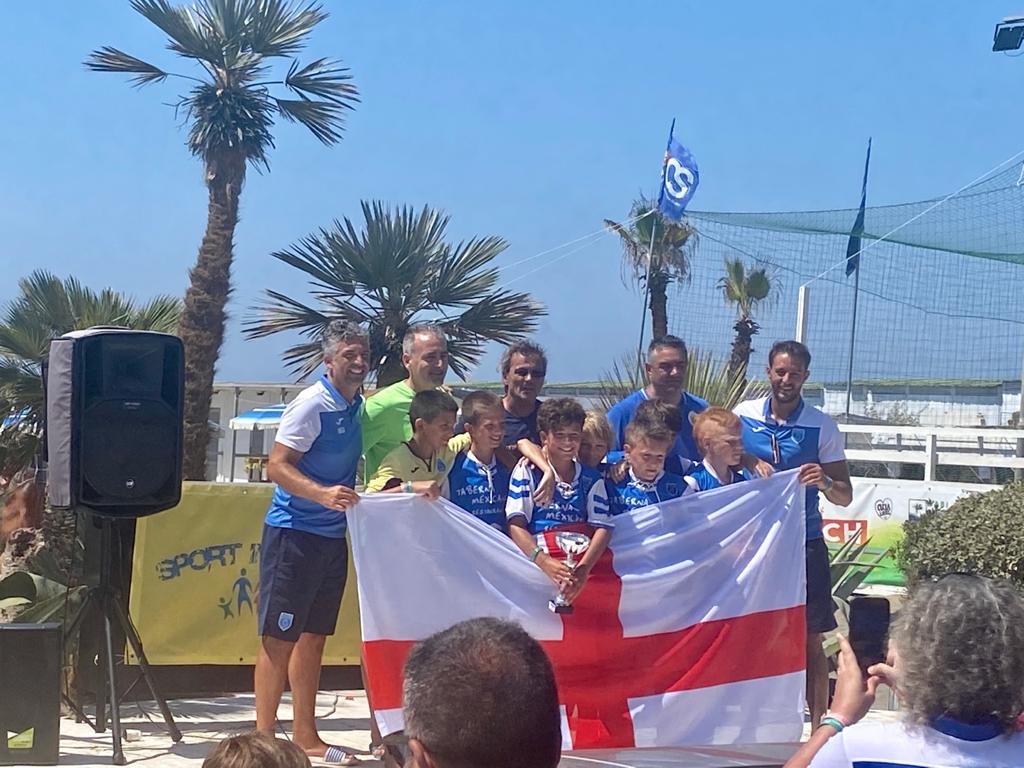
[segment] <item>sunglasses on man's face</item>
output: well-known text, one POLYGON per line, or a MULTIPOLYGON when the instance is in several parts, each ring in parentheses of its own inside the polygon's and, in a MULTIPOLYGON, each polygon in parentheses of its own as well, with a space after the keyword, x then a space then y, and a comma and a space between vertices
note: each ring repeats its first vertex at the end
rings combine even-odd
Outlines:
POLYGON ((525 378, 528 375, 532 375, 533 378, 544 378, 546 375, 546 370, 539 368, 520 367, 513 369, 513 372, 516 376, 525 378))

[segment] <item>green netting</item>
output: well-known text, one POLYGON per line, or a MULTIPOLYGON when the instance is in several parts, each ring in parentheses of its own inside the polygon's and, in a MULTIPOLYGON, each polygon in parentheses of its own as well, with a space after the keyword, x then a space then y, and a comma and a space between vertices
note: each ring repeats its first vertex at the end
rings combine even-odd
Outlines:
MULTIPOLYGON (((1005 381, 1012 396, 1003 409, 1008 412, 1017 406, 1024 344, 1024 169, 1017 166, 993 175, 945 201, 942 196, 924 201, 866 209, 853 378, 860 381, 1005 381)), ((846 381, 854 279, 845 275, 844 262, 849 232, 858 211, 851 209, 771 213, 687 212, 699 238, 689 281, 670 296, 670 327, 696 346, 726 357, 733 336, 734 310, 725 304, 717 284, 724 273, 723 260, 737 257, 771 266, 781 287, 773 306, 760 308, 754 316, 763 328, 754 341, 753 369, 762 370, 771 341, 794 337, 798 288, 809 284, 807 342, 814 356, 814 379, 837 386, 846 381)), ((955 404, 963 414, 952 414, 944 423, 978 423, 979 411, 961 397, 955 404)))

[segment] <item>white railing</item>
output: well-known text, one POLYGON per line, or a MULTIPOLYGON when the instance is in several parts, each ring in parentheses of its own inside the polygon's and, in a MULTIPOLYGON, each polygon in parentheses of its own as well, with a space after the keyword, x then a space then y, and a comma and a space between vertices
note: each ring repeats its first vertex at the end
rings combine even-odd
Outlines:
POLYGON ((915 464, 924 466, 924 482, 936 481, 936 471, 939 465, 1014 469, 1017 477, 1024 476, 1024 430, 1006 428, 905 426, 840 424, 839 428, 847 437, 847 460, 893 464, 915 464))

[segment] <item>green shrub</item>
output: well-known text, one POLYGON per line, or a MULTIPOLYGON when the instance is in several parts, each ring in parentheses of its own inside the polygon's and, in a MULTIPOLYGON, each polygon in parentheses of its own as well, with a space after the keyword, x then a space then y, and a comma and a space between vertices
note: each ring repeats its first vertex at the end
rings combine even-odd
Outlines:
POLYGON ((1006 579, 1024 588, 1024 483, 1017 482, 1002 489, 973 495, 959 500, 945 510, 933 509, 904 525, 905 538, 897 549, 897 563, 906 574, 910 584, 949 573, 964 572, 1006 579))

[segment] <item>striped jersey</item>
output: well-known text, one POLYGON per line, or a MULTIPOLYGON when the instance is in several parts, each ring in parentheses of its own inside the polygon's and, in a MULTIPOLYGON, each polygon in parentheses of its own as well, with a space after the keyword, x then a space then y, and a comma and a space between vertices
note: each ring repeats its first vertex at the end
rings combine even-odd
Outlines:
POLYGON ((538 538, 538 543, 544 546, 543 532, 556 527, 578 524, 587 524, 600 528, 614 528, 608 510, 608 503, 605 482, 595 470, 582 465, 574 459, 575 473, 572 482, 557 482, 551 502, 546 507, 535 504, 533 496, 534 491, 541 481, 543 473, 531 464, 525 463, 519 465, 512 471, 506 507, 506 516, 509 521, 517 517, 525 518, 527 529, 538 538))
POLYGON ((464 450, 457 455, 448 476, 445 496, 455 504, 487 524, 501 531, 506 531, 506 520, 505 511, 510 480, 510 471, 493 457, 489 464, 485 464, 478 459, 471 450, 464 450))

